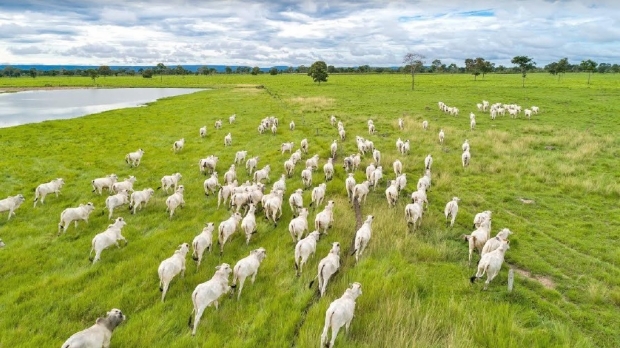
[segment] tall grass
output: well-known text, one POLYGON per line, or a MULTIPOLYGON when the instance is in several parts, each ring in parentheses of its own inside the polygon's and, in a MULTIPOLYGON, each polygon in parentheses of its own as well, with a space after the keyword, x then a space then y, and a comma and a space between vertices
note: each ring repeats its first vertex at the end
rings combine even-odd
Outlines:
MULTIPOLYGON (((589 88, 579 75, 569 75, 559 83, 550 76, 531 74, 525 88, 520 88, 520 76, 489 75, 476 83, 464 75, 419 76, 415 92, 409 91, 407 75, 331 75, 329 84, 314 85, 307 76, 193 76, 156 79, 100 77, 96 82, 107 87, 130 86, 212 87, 216 89, 157 101, 143 108, 116 110, 80 118, 0 129, 3 148, 0 197, 22 192, 28 199, 9 222, 0 214, 0 236, 8 244, 0 253, 0 347, 58 346, 73 333, 88 326, 112 307, 120 308, 130 317, 113 335, 112 347, 287 347, 317 347, 327 306, 354 280, 364 285, 350 333, 338 335, 338 347, 612 347, 620 345, 618 299, 620 255, 613 246, 620 237, 620 221, 616 202, 620 191, 614 172, 618 150, 616 114, 618 83, 611 75, 598 76, 589 88), (391 162, 397 158, 403 162, 409 182, 395 209, 386 207, 384 182, 371 194, 361 213, 375 215, 372 241, 357 266, 348 250, 355 232, 355 217, 344 190, 345 173, 339 165, 334 180, 329 182, 327 199, 336 201, 336 221, 300 277, 295 277, 292 244, 286 227, 292 216, 286 203, 281 223, 275 228, 258 215, 258 231, 248 247, 238 232, 226 246, 224 255, 208 254, 199 269, 188 258, 186 275, 173 281, 165 303, 161 303, 156 270, 159 262, 170 256, 181 242, 190 242, 208 220, 218 224, 230 215, 225 208, 217 209, 216 198, 204 196, 197 160, 211 154, 219 156, 218 171, 224 173, 239 149, 260 157, 259 166, 272 165, 272 183, 284 171, 280 143, 310 139, 310 155, 318 153, 323 164, 338 132, 327 121, 332 113, 344 122, 348 138, 339 144, 338 161, 356 151, 355 135, 369 137, 382 152, 385 179, 393 178, 391 162), (145 209, 132 216, 124 208, 114 214, 126 217, 129 245, 104 251, 101 262, 92 266, 87 259, 92 237, 108 225, 107 215, 100 216, 106 197, 91 193, 90 180, 115 172, 120 177, 137 176, 136 188, 158 187, 161 176, 182 172, 187 205, 170 220, 164 212, 166 195, 159 190, 145 209), (190 295, 196 285, 212 277, 216 264, 234 263, 260 245, 268 250, 255 284, 247 283, 240 301, 223 297, 218 311, 208 308, 194 338, 186 326, 191 307, 190 295), (493 210, 493 233, 506 226, 514 232, 504 268, 485 293, 467 279, 476 271, 467 267, 467 247, 458 237, 471 231, 472 217, 481 210, 493 210), (420 230, 409 233, 402 212, 423 171, 423 160, 430 152, 433 156, 433 184, 420 230), (308 285, 316 274, 316 265, 335 240, 343 244, 342 269, 330 282, 326 296, 320 300, 308 285), (540 106, 542 113, 530 120, 501 117, 494 121, 473 109, 482 100, 540 106), (56 238, 58 216, 63 209, 90 201, 97 207, 90 220, 56 238), (59 197, 48 196, 44 205, 32 208, 33 188, 58 176, 67 183, 59 197), (443 207, 454 195, 462 198, 455 227, 446 229, 443 207), (255 131, 260 119, 271 114, 280 118, 281 126, 276 136, 255 131), (505 291, 508 266, 529 271, 532 277, 517 275, 513 293, 505 291), (123 162, 124 155, 139 148, 147 151, 140 166, 132 169, 123 162), (461 144, 466 137, 471 145, 472 165, 464 169, 460 164, 461 144), (461 117, 446 116, 436 108, 437 100, 461 108, 461 117), (394 141, 399 137, 412 141, 411 154, 397 155, 394 141), (236 112, 238 122, 214 131, 213 122, 236 112), (171 143, 185 136, 185 149, 173 155, 171 143), (366 119, 374 119, 378 135, 367 136, 366 119), (477 129, 470 132, 467 113, 477 113, 477 129), (224 149, 223 136, 231 131, 234 145, 224 149), (441 127, 446 133, 446 144, 440 146, 436 135, 441 127), (555 287, 544 287, 535 277, 551 279, 555 287), (198 128, 207 124, 207 138, 198 138, 198 128), (405 131, 397 130, 396 118, 405 118, 405 131), (298 127, 292 132, 285 126, 293 119, 298 127), (429 120, 430 130, 422 130, 421 121, 429 120), (535 204, 523 204, 518 198, 534 199, 535 204)), ((0 79, 0 86, 89 85, 93 81, 79 78, 0 79)), ((287 196, 301 185, 299 166, 287 182, 287 196)), ((250 179, 243 168, 237 169, 240 182, 250 179)), ((315 185, 324 180, 320 170, 313 177, 315 185)), ((365 175, 359 170, 354 177, 361 182, 365 175)), ((320 208, 310 212, 310 225, 320 208)), ((373 159, 364 157, 362 169, 373 159)), ((311 192, 304 192, 306 205, 311 192)))

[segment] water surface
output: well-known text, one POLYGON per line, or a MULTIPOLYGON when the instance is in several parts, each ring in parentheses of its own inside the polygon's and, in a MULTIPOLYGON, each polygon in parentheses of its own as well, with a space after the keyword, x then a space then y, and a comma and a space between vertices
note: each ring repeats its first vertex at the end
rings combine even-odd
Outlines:
POLYGON ((46 120, 67 119, 110 110, 131 107, 137 107, 161 98, 182 95, 204 90, 195 88, 117 88, 113 89, 72 89, 27 91, 12 93, 0 93, 0 128, 9 127, 23 124, 41 122, 46 120))

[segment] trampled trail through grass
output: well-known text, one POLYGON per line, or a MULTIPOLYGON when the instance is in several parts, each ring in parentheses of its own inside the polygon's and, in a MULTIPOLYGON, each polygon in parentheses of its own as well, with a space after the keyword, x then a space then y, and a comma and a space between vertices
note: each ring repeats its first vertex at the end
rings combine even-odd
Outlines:
MULTIPOLYGON (((0 347, 59 347, 70 335, 89 326, 111 308, 120 308, 129 318, 113 334, 111 347, 318 347, 327 307, 354 281, 363 284, 349 335, 340 330, 336 347, 620 347, 620 266, 620 216, 617 202, 620 191, 616 170, 620 144, 615 116, 620 104, 614 97, 620 87, 615 76, 598 74, 589 88, 583 74, 568 75, 560 82, 551 76, 530 73, 524 89, 518 75, 488 75, 480 82, 463 75, 420 75, 413 93, 408 75, 335 75, 318 87, 305 75, 252 76, 222 75, 154 78, 102 77, 96 82, 105 87, 214 87, 208 91, 160 100, 145 107, 112 111, 80 118, 0 129, 2 149, 0 197, 22 193, 27 200, 9 221, 0 213, 0 236, 7 246, 0 250, 0 347), (199 269, 188 255, 185 277, 176 276, 163 304, 158 287, 157 266, 184 242, 190 243, 208 221, 217 225, 231 215, 225 207, 217 208, 217 197, 205 197, 197 160, 213 154, 219 157, 217 169, 221 180, 238 150, 248 150, 248 157, 260 156, 258 167, 272 166, 267 192, 284 171, 280 143, 294 141, 296 150, 302 138, 308 138, 311 147, 286 184, 282 218, 276 228, 257 213, 258 230, 248 246, 239 230, 226 245, 223 256, 207 252, 199 269), (339 142, 335 178, 327 184, 327 200, 335 200, 335 222, 298 278, 295 274, 292 242, 287 226, 292 217, 288 196, 302 185, 300 175, 305 160, 316 153, 320 156, 319 169, 313 176, 313 187, 323 182, 322 167, 329 155, 329 146, 339 133, 328 122, 332 114, 344 123, 348 138, 339 142), (161 176, 181 172, 186 204, 169 220, 165 210, 166 193, 159 190, 143 210, 132 216, 124 205, 113 214, 128 220, 123 233, 130 243, 105 250, 99 263, 92 266, 87 258, 92 238, 111 223, 102 212, 107 194, 92 193, 91 180, 114 172, 122 179, 134 174, 136 189, 160 186, 161 176), (361 207, 362 216, 375 215, 372 240, 358 265, 349 250, 356 230, 356 214, 346 198, 343 158, 356 152, 355 135, 370 139, 382 153, 384 180, 361 207), (209 306, 193 338, 186 322, 193 306, 189 296, 197 285, 209 279, 222 261, 233 265, 259 246, 268 251, 254 284, 247 280, 240 301, 223 296, 218 312, 209 306), (476 268, 467 266, 467 246, 459 236, 470 233, 475 213, 493 210, 492 236, 505 226, 514 232, 502 271, 486 291, 469 281, 476 268), (408 232, 403 212, 429 153, 434 157, 429 205, 418 231, 408 232), (324 299, 307 286, 317 273, 317 264, 336 240, 342 244, 342 268, 329 283, 324 299), (539 106, 542 112, 531 119, 499 117, 494 121, 474 107, 481 100, 539 106), (96 207, 88 224, 71 225, 66 233, 56 237, 60 211, 91 201, 96 207), (402 160, 408 183, 395 208, 388 208, 385 197, 386 180, 393 179, 392 161, 402 160), (59 176, 67 182, 58 198, 49 194, 44 203, 33 208, 34 188, 59 176), (454 195, 461 199, 455 227, 446 227, 443 208, 454 195), (276 135, 256 131, 261 119, 271 115, 281 121, 276 135), (140 148, 146 151, 139 168, 132 168, 123 161, 125 154, 140 148), (461 167, 461 145, 466 138, 471 145, 472 161, 468 168, 461 167), (411 140, 411 154, 398 155, 395 144, 398 137, 411 140), (446 115, 436 107, 439 100, 460 108, 458 117, 446 115), (506 291, 508 267, 516 268, 514 292, 506 291), (185 137, 185 149, 174 155, 172 142, 185 137), (368 135, 366 120, 373 119, 378 133, 368 135), (476 113, 476 130, 469 130, 469 112, 476 113), (438 143, 439 128, 447 133, 444 145, 438 143), (232 133, 232 147, 224 147, 224 136, 232 133), (207 125, 207 138, 199 138, 198 128, 207 125), (212 128, 218 118, 224 120, 222 130, 212 128), (238 120, 231 126, 226 120, 234 112, 238 120), (405 130, 398 130, 397 118, 405 120, 405 130), (297 124, 294 132, 287 129, 291 119, 297 124), (424 119, 430 122, 427 132, 420 126, 424 119)), ((0 86, 90 86, 91 79, 0 79, 0 86)), ((364 169, 373 159, 367 154, 355 176, 358 183, 365 179, 364 169)), ((252 180, 242 165, 237 167, 238 182, 252 180)), ((313 223, 319 209, 310 209, 309 226, 313 223)), ((305 207, 310 203, 310 190, 304 192, 305 207)))

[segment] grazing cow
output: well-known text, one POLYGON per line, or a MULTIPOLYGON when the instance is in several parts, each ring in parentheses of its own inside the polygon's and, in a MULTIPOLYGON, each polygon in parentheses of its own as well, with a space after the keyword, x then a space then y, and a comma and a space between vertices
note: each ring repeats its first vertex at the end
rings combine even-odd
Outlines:
POLYGON ((126 317, 121 310, 115 308, 106 313, 106 318, 98 318, 93 326, 72 335, 68 340, 63 343, 62 348, 98 348, 102 347, 106 348, 110 346, 110 342, 114 329, 124 321, 126 320, 126 317))
POLYGON ((231 291, 231 288, 228 283, 229 281, 229 276, 232 270, 229 264, 224 263, 216 267, 216 271, 213 277, 206 282, 199 284, 195 289, 192 294, 193 309, 190 315, 188 324, 192 329, 192 335, 194 336, 202 315, 205 309, 213 304, 217 310, 219 305, 218 300, 220 296, 231 291), (192 315, 195 314, 194 324, 192 327, 192 315))
POLYGON ((51 193, 55 193, 57 198, 60 191, 64 184, 64 180, 61 178, 57 178, 47 183, 41 184, 35 189, 34 207, 36 207, 39 197, 42 204, 44 203, 44 200, 47 194, 51 193))
POLYGON ((0 212, 9 211, 8 217, 7 221, 10 220, 11 216, 16 214, 13 212, 25 201, 25 197, 21 194, 18 194, 14 196, 8 196, 7 198, 0 200, 0 212))
POLYGON ((361 284, 356 282, 349 287, 340 298, 332 302, 326 312, 324 329, 321 335, 321 347, 333 348, 338 332, 342 326, 345 326, 345 332, 348 333, 354 314, 356 304, 356 300, 362 293, 361 284), (332 334, 331 340, 328 345, 328 334, 329 328, 331 328, 332 334))

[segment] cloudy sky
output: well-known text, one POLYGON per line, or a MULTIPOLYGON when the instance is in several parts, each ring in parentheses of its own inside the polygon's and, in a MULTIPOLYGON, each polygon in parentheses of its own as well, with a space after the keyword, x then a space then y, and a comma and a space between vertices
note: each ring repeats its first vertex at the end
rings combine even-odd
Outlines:
POLYGON ((151 1, 115 0, 0 0, 0 64, 156 65, 159 61, 167 65, 192 64, 245 65, 267 67, 275 65, 309 65, 317 59, 336 66, 399 66, 407 51, 425 54, 427 63, 435 59, 462 66, 465 58, 482 57, 499 65, 511 66, 510 59, 517 55, 529 55, 541 66, 564 57, 574 63, 588 58, 599 62, 620 63, 620 0, 555 0, 505 0, 323 1, 266 0, 262 1, 158 0, 151 1))

